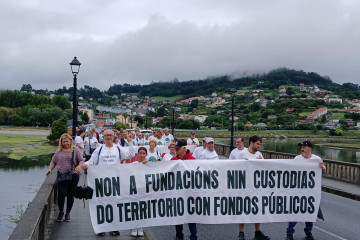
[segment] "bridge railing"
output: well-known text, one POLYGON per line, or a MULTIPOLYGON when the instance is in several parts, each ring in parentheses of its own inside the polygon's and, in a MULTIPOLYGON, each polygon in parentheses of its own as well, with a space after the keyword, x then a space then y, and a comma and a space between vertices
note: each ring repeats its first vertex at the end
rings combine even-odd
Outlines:
POLYGON ((45 240, 46 230, 48 226, 50 218, 53 208, 57 202, 57 190, 55 182, 56 180, 56 172, 52 172, 44 181, 32 202, 30 202, 24 214, 10 236, 8 240, 45 240))
MULTIPOLYGON (((327 170, 325 177, 338 180, 355 184, 360 186, 360 164, 346 162, 324 159, 324 162, 326 166, 327 170)), ((265 159, 292 159, 297 155, 295 154, 284 153, 262 150, 261 151, 265 159)), ((221 144, 215 144, 215 148, 216 152, 220 155, 227 156, 227 158, 230 154, 230 146, 221 144)))

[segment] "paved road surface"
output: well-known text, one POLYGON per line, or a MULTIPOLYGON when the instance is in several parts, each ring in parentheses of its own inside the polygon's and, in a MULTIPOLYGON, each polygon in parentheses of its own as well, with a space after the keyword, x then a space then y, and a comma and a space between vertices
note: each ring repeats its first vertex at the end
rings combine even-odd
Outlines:
MULTIPOLYGON (((360 240, 360 201, 356 201, 331 194, 323 192, 322 196, 321 207, 324 213, 325 221, 319 220, 314 224, 313 234, 316 240, 360 240)), ((212 225, 198 224, 198 234, 199 240, 223 240, 232 239, 236 240, 238 235, 238 225, 234 224, 220 225, 212 225)), ((274 240, 285 239, 287 223, 270 223, 266 224, 262 224, 262 230, 274 240)), ((175 235, 175 226, 163 226, 161 227, 156 227, 148 228, 150 238, 153 233, 153 239, 162 240, 167 240, 172 239, 175 235)), ((303 233, 304 223, 298 223, 295 229, 296 231, 294 235, 296 240, 304 239, 305 234, 303 233)), ((245 231, 246 239, 253 239, 254 235, 254 229, 253 224, 246 224, 245 231)), ((186 225, 184 229, 185 236, 189 236, 190 234, 186 225)))

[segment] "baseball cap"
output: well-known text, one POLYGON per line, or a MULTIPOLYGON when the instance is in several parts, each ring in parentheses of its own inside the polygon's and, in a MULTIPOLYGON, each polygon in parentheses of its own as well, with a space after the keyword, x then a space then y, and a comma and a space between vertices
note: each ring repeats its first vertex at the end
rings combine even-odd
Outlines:
POLYGON ((180 139, 176 141, 175 148, 178 149, 184 146, 187 146, 187 141, 184 139, 180 139))
POLYGON ((191 131, 191 134, 195 134, 195 131, 191 131))
POLYGON ((207 137, 205 137, 201 140, 204 142, 206 142, 207 137))
POLYGON ((313 145, 310 141, 306 140, 302 143, 298 143, 298 146, 307 146, 313 148, 313 145))
POLYGON ((208 137, 207 139, 206 137, 206 143, 214 142, 214 139, 212 137, 208 137))

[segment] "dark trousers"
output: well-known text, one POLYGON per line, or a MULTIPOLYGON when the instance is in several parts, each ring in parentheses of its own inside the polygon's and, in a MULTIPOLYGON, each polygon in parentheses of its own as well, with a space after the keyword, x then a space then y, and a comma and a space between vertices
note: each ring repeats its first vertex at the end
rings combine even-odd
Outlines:
POLYGON ((70 213, 71 210, 74 202, 73 191, 73 190, 77 185, 79 181, 79 174, 73 174, 72 176, 72 180, 70 181, 65 182, 61 183, 57 183, 58 193, 58 204, 60 212, 63 212, 64 210, 65 196, 67 199, 66 213, 70 213))
MULTIPOLYGON (((297 223, 298 222, 290 222, 288 223, 287 234, 294 234, 295 231, 294 228, 297 223)), ((311 233, 312 231, 313 226, 313 222, 305 222, 305 226, 304 231, 306 233, 311 233)))
MULTIPOLYGON (((190 236, 190 240, 197 240, 197 232, 196 223, 188 223, 189 230, 191 234, 190 236)), ((182 224, 180 225, 175 225, 176 231, 176 237, 182 237, 184 236, 183 231, 183 226, 182 224)))

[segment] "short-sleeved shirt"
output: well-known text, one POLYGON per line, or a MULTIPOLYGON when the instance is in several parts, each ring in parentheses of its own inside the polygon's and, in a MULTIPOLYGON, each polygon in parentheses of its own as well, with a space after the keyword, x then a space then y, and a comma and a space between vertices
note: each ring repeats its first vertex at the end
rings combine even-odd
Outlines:
POLYGON ((250 153, 248 149, 246 149, 239 153, 240 160, 241 159, 264 159, 264 158, 261 152, 259 151, 255 152, 254 154, 250 153))

